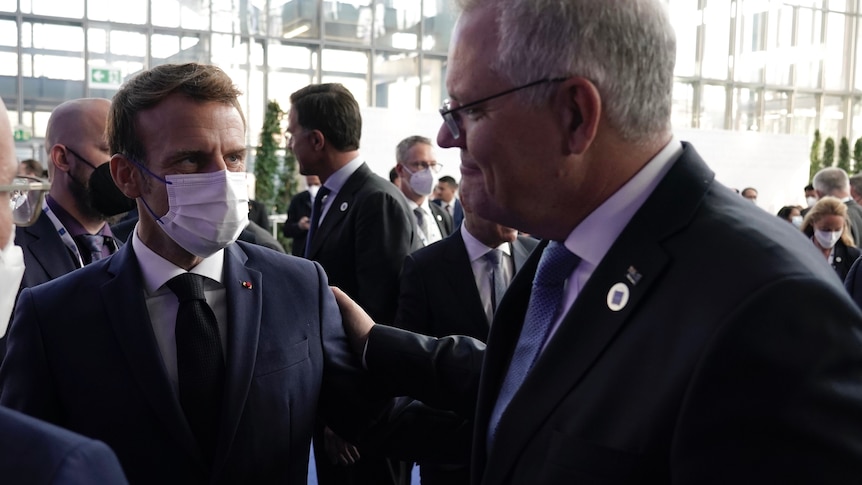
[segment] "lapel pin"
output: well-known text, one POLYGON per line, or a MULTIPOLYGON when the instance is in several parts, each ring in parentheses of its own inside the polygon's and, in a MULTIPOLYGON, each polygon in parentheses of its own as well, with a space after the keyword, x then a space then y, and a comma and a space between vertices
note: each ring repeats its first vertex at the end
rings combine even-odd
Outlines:
POLYGON ((842 260, 843 259, 839 256, 834 258, 836 263, 840 263, 842 260))
POLYGON ((436 219, 438 222, 442 221, 442 216, 438 215, 436 215, 436 219))
POLYGON ((622 310, 627 304, 629 297, 629 289, 624 283, 620 282, 612 286, 609 291, 607 297, 607 305, 610 310, 616 312, 622 310))
POLYGON ((634 266, 629 266, 626 277, 633 286, 638 284, 642 276, 637 270, 634 266))
POLYGON ((243 287, 247 289, 251 290, 253 287, 252 283, 248 281, 243 281, 242 284, 243 287))
POLYGON ((347 210, 348 206, 347 202, 343 202, 340 207, 340 211, 344 212, 345 211, 347 210))

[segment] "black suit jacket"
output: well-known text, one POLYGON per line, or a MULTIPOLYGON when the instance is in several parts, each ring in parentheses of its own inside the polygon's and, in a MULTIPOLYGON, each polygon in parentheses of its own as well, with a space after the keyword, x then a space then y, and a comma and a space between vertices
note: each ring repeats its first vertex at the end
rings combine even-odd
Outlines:
MULTIPOLYGON (((464 218, 463 206, 458 198, 454 198, 453 212, 451 216, 453 220, 453 228, 456 229, 460 226, 464 218)), ((443 201, 440 199, 435 199, 431 202, 443 208, 443 201)))
POLYGON ((509 288, 497 312, 486 346, 468 337, 427 338, 379 324, 372 330, 366 352, 367 368, 392 380, 398 391, 432 404, 475 413, 472 471, 474 484, 645 483, 653 484, 746 483, 849 483, 862 475, 862 316, 823 257, 798 230, 755 207, 719 183, 690 145, 683 152, 625 228, 592 275, 501 418, 492 448, 486 446, 488 421, 523 323, 533 278, 541 251, 537 249, 509 288), (627 305, 615 312, 608 305, 609 290, 620 283, 630 290, 627 305))
POLYGON ((445 238, 453 232, 453 219, 442 207, 432 203, 433 204, 429 204, 434 220, 438 227, 443 238, 445 238))
POLYGON ((847 214, 851 229, 852 236, 857 247, 862 245, 862 206, 861 206, 851 198, 845 201, 844 203, 847 207, 847 214))
POLYGON ((291 254, 298 256, 303 256, 305 249, 308 230, 299 228, 298 221, 304 217, 311 217, 312 207, 313 202, 310 195, 310 192, 306 190, 295 195, 290 202, 287 213, 287 219, 281 228, 284 236, 293 239, 291 254))
MULTIPOLYGON (((487 339, 489 326, 474 276, 461 231, 457 230, 447 238, 414 252, 405 259, 400 282, 400 293, 395 325, 415 332, 438 337, 449 335, 467 335, 483 341, 487 339)), ((510 245, 516 273, 521 267, 538 243, 536 239, 520 236, 510 245)))
POLYGON ((24 255, 25 271, 21 284, 21 288, 31 287, 54 279, 77 269, 77 263, 72 257, 56 230, 48 215, 43 212, 32 226, 16 228, 15 244, 21 246, 24 255))
POLYGON ((861 254, 859 249, 851 246, 849 247, 845 245, 839 240, 833 249, 834 252, 832 265, 840 280, 843 282, 847 276, 850 269, 854 262, 858 259, 861 254))
POLYGON ((104 443, 93 440, 4 407, 0 407, 0 476, 3 482, 13 484, 55 485, 90 484, 123 485, 127 482, 116 456, 104 443))
POLYGON ((403 261, 417 243, 414 231, 413 216, 403 196, 393 184, 375 174, 363 163, 347 180, 332 202, 320 226, 315 230, 308 257, 322 265, 329 278, 330 284, 337 286, 354 299, 377 321, 391 323, 394 318, 398 294, 398 279, 403 261))

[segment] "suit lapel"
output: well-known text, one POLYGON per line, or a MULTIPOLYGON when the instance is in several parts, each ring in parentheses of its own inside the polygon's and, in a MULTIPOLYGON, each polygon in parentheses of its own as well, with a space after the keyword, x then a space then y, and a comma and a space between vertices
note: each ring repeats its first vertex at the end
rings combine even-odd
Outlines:
POLYGON ((114 277, 101 287, 103 305, 116 337, 126 357, 133 375, 152 409, 164 424, 167 433, 171 434, 176 442, 188 452, 203 469, 204 462, 194 437, 188 425, 176 395, 170 383, 156 343, 142 289, 142 278, 132 244, 122 246, 109 262, 108 271, 114 277))
MULTIPOLYGON (((690 146, 684 143, 685 150, 617 239, 590 278, 567 315, 501 418, 495 437, 495 445, 487 454, 491 467, 479 462, 485 474, 484 484, 502 483, 525 446, 563 398, 569 394, 620 332, 656 282, 660 280, 670 257, 661 245, 665 238, 685 227, 693 217, 714 176, 690 146), (613 297, 614 289, 628 295, 624 305, 615 304, 613 297)), ((477 412, 477 436, 474 440, 474 449, 483 450, 489 413, 493 406, 510 357, 520 333, 529 297, 531 282, 545 243, 539 246, 515 280, 503 303, 493 326, 484 366, 477 412)))
POLYGON ((320 226, 314 232, 312 241, 308 241, 311 246, 308 253, 308 258, 314 260, 317 252, 334 229, 339 226, 344 218, 352 207, 355 193, 363 185, 365 180, 370 173, 370 170, 364 162, 347 180, 335 196, 320 226))
POLYGON ((65 245, 58 235, 47 214, 42 213, 34 226, 23 228, 34 240, 27 245, 33 255, 50 279, 54 279, 72 271, 77 268, 65 245))
POLYGON ((246 266, 247 256, 237 244, 226 247, 223 283, 225 287, 228 306, 227 366, 225 392, 223 399, 219 442, 216 454, 214 476, 219 476, 236 433, 250 387, 257 355, 258 344, 262 313, 262 277, 260 272, 246 266))
POLYGON ((476 285, 471 263, 460 231, 456 231, 448 238, 453 240, 447 247, 444 257, 451 269, 451 274, 445 280, 455 287, 460 304, 455 307, 460 308, 469 313, 469 321, 475 322, 476 335, 488 335, 489 326, 487 318, 478 289, 476 285))

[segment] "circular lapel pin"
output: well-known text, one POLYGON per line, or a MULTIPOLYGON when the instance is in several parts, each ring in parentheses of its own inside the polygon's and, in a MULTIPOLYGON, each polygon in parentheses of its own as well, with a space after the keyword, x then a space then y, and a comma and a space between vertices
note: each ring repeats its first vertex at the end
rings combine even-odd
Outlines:
POLYGON ((340 207, 340 211, 344 212, 345 211, 347 210, 348 206, 347 202, 343 202, 340 207))
POLYGON ((623 283, 617 283, 610 288, 607 297, 607 304, 609 309, 615 312, 623 309, 627 304, 629 297, 629 288, 623 283))

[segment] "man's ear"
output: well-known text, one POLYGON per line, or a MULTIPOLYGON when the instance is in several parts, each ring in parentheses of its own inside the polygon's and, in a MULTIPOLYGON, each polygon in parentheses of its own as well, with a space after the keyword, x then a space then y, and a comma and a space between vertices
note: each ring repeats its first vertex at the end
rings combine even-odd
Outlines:
POLYGON ((70 168, 68 160, 66 156, 66 151, 64 146, 59 144, 54 144, 51 148, 49 152, 49 156, 51 163, 55 169, 60 170, 64 172, 69 172, 70 168))
POLYGON ((324 149, 325 145, 325 138, 321 131, 317 130, 312 130, 309 134, 310 138, 311 137, 309 141, 315 151, 320 151, 324 149))
POLYGON ((121 154, 114 154, 110 161, 110 171, 115 183, 121 192, 128 197, 134 199, 141 195, 142 183, 140 169, 130 160, 125 156, 121 154))
POLYGON ((571 153, 581 155, 586 151, 595 138, 601 117, 602 106, 600 94, 593 83, 583 77, 573 77, 564 81, 559 92, 563 98, 559 104, 564 110, 562 118, 567 136, 567 147, 571 153))

